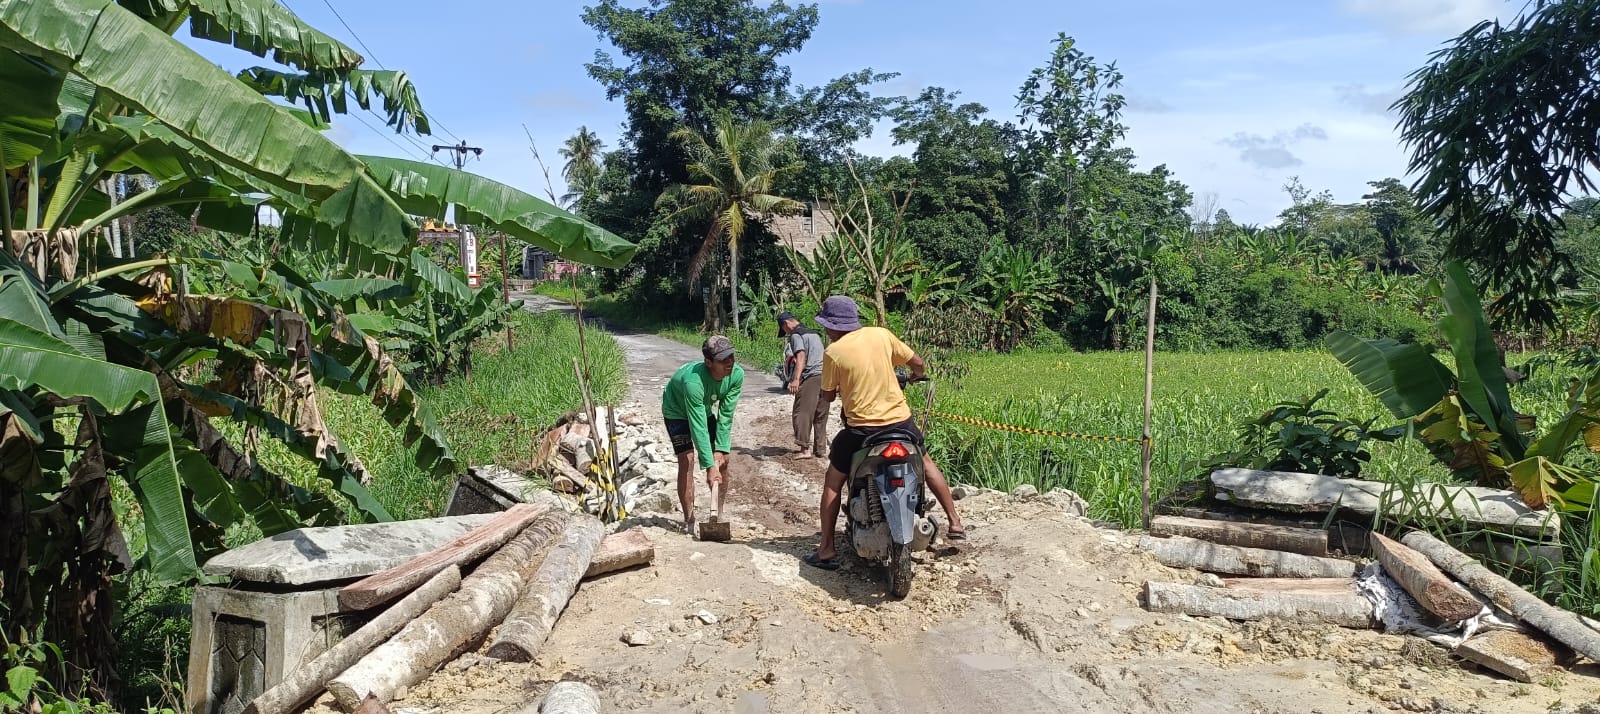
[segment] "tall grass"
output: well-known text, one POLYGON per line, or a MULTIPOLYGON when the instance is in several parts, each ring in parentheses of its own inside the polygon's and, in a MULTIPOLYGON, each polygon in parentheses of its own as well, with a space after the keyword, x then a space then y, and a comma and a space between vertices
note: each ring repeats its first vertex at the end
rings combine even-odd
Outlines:
MULTIPOLYGON (((471 379, 458 375, 441 387, 418 385, 419 396, 430 407, 462 466, 484 464, 523 465, 531 461, 541 429, 550 425, 560 415, 582 404, 572 362, 580 355, 576 322, 560 314, 532 315, 520 312, 513 314, 515 350, 506 353, 502 335, 495 334, 475 345, 471 379)), ((414 467, 411 449, 404 446, 398 431, 383 422, 375 408, 362 399, 324 391, 324 418, 346 447, 362 459, 372 478, 370 488, 378 502, 397 520, 438 516, 446 504, 451 478, 433 477, 414 467)), ((620 401, 626 386, 625 359, 618 344, 606 332, 590 327, 586 334, 589 361, 596 399, 605 402, 620 401)), ((262 462, 270 469, 280 469, 305 485, 318 484, 313 471, 306 464, 268 442, 263 444, 262 462)), ((252 534, 242 533, 235 538, 247 540, 252 534)))

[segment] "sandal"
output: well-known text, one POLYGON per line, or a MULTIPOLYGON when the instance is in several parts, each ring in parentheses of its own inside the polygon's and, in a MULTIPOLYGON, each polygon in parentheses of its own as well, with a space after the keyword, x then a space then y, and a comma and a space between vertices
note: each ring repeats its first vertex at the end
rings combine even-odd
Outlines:
POLYGON ((946 530, 945 539, 948 541, 965 541, 967 538, 967 532, 965 527, 946 530))
POLYGON ((837 557, 825 559, 820 558, 815 551, 803 557, 803 562, 808 565, 824 570, 831 571, 837 571, 840 565, 837 557))

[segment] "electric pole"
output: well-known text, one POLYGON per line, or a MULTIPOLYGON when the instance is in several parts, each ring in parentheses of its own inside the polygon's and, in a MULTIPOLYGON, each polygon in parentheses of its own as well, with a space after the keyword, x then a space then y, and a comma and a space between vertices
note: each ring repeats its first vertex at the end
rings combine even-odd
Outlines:
POLYGON ((480 157, 483 152, 482 148, 468 146, 463 139, 458 145, 433 145, 431 148, 434 153, 444 150, 452 152, 452 160, 457 170, 462 170, 467 156, 469 153, 476 157, 480 157))
MULTIPOLYGON (((451 152, 451 157, 457 171, 463 170, 468 154, 480 158, 483 152, 481 147, 468 146, 464 139, 457 145, 432 145, 431 150, 436 153, 442 150, 451 152)), ((508 261, 506 235, 502 232, 499 237, 500 242, 502 277, 502 299, 505 304, 509 304, 509 282, 508 261)), ((513 347, 512 326, 508 324, 506 330, 506 347, 509 353, 513 347)), ((476 270, 476 244, 470 247, 475 254, 471 257, 471 267, 469 271, 469 279, 476 270)), ((465 242, 467 233, 463 229, 463 262, 466 263, 466 252, 468 248, 465 242)))

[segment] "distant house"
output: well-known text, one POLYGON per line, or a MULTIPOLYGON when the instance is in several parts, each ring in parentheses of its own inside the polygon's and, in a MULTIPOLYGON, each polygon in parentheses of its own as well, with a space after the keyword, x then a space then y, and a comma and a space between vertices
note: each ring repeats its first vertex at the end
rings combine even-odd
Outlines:
POLYGON ((828 201, 815 201, 806 203, 803 211, 794 215, 776 215, 769 218, 767 224, 770 230, 778 237, 780 245, 791 248, 806 256, 812 255, 818 243, 824 239, 833 236, 838 230, 832 206, 828 201))

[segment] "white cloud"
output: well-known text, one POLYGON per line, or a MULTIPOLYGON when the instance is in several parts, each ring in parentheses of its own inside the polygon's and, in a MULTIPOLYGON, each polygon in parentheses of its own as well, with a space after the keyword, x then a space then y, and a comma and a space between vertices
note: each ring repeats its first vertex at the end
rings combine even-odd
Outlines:
POLYGON ((1158 97, 1135 95, 1128 95, 1126 107, 1129 112, 1148 113, 1167 113, 1177 110, 1174 106, 1158 97))
POLYGON ((1508 3, 1503 0, 1342 0, 1343 10, 1350 14, 1371 19, 1384 30, 1401 34, 1435 34, 1458 33, 1483 20, 1492 18, 1518 3, 1508 3))

